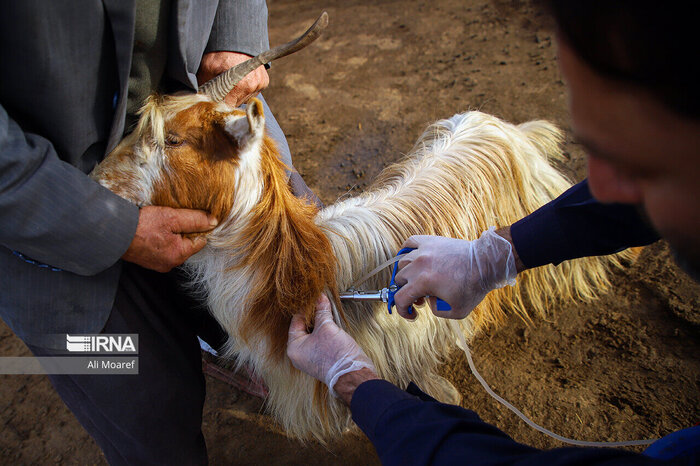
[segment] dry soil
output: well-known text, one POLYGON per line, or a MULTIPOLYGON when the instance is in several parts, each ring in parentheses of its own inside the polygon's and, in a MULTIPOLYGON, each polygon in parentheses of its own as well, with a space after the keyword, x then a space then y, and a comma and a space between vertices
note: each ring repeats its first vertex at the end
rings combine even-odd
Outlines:
MULTIPOLYGON (((270 41, 277 45, 301 33, 324 8, 330 15, 329 29, 313 47, 275 63, 266 97, 288 137, 296 166, 311 188, 327 203, 365 188, 381 169, 408 151, 426 124, 474 108, 514 122, 547 118, 567 131, 563 169, 574 181, 585 177, 585 161, 581 147, 572 140, 566 104, 566 89, 557 67, 555 40, 545 18, 530 3, 516 0, 400 0, 270 0, 270 41)), ((645 249, 636 263, 627 270, 615 273, 611 291, 594 303, 566 302, 553 307, 549 317, 527 324, 513 316, 503 327, 481 335, 472 344, 478 368, 495 389, 536 421, 565 436, 593 440, 650 439, 700 422, 700 289, 671 263, 666 245, 659 243, 645 249)), ((304 445, 286 437, 262 411, 261 401, 209 377, 203 427, 212 464, 370 464, 378 462, 372 446, 364 437, 349 435, 325 447, 314 443, 304 445)), ((100 451, 61 402, 44 376, 0 376, 0 464, 105 464, 100 451)), ((455 353, 443 371, 463 395, 462 405, 472 409, 520 441, 539 447, 553 447, 561 444, 534 431, 487 396, 470 373, 463 355, 455 353)), ((28 355, 21 342, 0 322, 0 355, 28 355)))

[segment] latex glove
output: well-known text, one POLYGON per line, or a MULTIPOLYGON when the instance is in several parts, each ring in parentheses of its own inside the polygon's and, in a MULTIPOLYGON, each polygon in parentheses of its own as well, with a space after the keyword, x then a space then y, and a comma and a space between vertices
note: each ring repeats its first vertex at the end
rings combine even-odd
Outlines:
POLYGON ((453 308, 449 311, 436 311, 434 304, 430 306, 436 316, 454 319, 464 318, 481 302, 488 292, 506 285, 514 285, 517 272, 511 243, 496 233, 494 226, 481 235, 479 239, 471 241, 435 236, 412 236, 401 246, 416 248, 401 259, 399 263, 399 271, 396 276, 396 283, 402 286, 394 296, 398 313, 403 317, 409 319, 415 318, 417 312, 408 313, 408 307, 425 296, 439 297, 453 308))
POLYGON ((333 387, 342 375, 365 368, 376 371, 372 362, 351 336, 336 325, 333 319, 330 302, 326 296, 322 295, 317 302, 314 328, 312 333, 308 333, 302 314, 293 316, 289 330, 287 349, 287 354, 295 367, 305 373, 325 383, 328 387, 332 396, 338 397, 333 387))

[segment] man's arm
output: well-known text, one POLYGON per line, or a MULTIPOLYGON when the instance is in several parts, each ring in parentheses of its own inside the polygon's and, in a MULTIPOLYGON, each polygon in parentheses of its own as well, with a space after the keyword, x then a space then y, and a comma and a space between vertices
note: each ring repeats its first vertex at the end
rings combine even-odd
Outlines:
POLYGON ((24 132, 0 105, 0 244, 38 261, 81 275, 93 275, 113 265, 130 246, 139 218, 139 209, 87 177, 83 172, 59 159, 52 144, 40 136, 24 132))
POLYGON ((329 301, 324 297, 317 302, 316 319, 313 332, 307 332, 302 316, 295 316, 290 326, 287 353, 295 367, 325 383, 352 411, 353 419, 373 444, 383 465, 474 464, 658 464, 651 459, 638 454, 621 450, 569 448, 542 451, 516 442, 497 428, 480 420, 476 413, 457 406, 440 403, 425 394, 412 383, 406 392, 377 377, 374 367, 357 343, 332 320, 329 301), (355 361, 362 366, 353 370, 347 370, 355 361))
POLYGON ((232 51, 252 56, 269 49, 268 28, 267 24, 268 12, 265 0, 220 0, 212 28, 206 48, 205 53, 221 51, 232 51))
MULTIPOLYGON (((229 1, 220 0, 210 35, 197 75, 198 83, 200 85, 232 67, 268 49, 269 45, 267 22, 267 6, 264 0, 229 1)), ((229 94, 225 101, 236 108, 266 88, 269 83, 269 77, 265 68, 261 66, 244 78, 229 94)))
POLYGON ((208 217, 205 212, 161 207, 148 207, 141 209, 98 184, 78 169, 60 160, 52 144, 41 136, 23 132, 0 105, 0 226, 0 244, 34 260, 80 275, 94 275, 110 267, 121 258, 158 271, 166 271, 178 265, 203 247, 206 241, 202 236, 191 240, 182 234, 210 231, 216 220, 208 217))
POLYGON ((584 180, 569 189, 557 198, 526 217, 513 224, 509 229, 513 244, 524 267, 531 268, 547 264, 558 264, 563 261, 581 257, 612 254, 630 247, 647 245, 661 238, 646 219, 638 206, 622 204, 603 204, 594 199, 588 187, 588 181, 584 180))
POLYGON ((355 389, 351 404, 353 419, 371 441, 384 465, 472 464, 484 464, 533 465, 537 464, 556 465, 583 464, 634 465, 660 464, 660 462, 634 452, 612 449, 566 447, 549 450, 540 450, 517 442, 496 427, 482 421, 475 412, 457 406, 439 403, 411 383, 405 392, 383 380, 369 380, 358 385, 355 389))
POLYGON ((613 254, 629 247, 649 244, 659 239, 658 235, 644 219, 635 205, 603 204, 593 198, 585 180, 571 188, 554 200, 509 227, 484 232, 480 238, 472 241, 430 236, 412 236, 401 246, 417 248, 400 260, 396 283, 403 286, 394 296, 400 316, 411 318, 415 316, 408 313, 409 306, 423 296, 438 296, 452 306, 452 311, 436 313, 440 317, 465 318, 491 290, 513 283, 517 272, 547 264, 557 264, 565 260, 588 256, 613 254))

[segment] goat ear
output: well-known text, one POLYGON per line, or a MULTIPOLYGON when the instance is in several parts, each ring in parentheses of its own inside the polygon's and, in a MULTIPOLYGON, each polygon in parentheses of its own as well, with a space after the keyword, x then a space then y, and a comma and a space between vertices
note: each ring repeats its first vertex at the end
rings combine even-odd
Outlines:
POLYGON ((252 98, 247 105, 245 118, 239 114, 230 116, 226 118, 225 127, 226 132, 237 141, 239 147, 244 148, 250 141, 262 138, 264 133, 265 120, 262 103, 258 99, 252 98))
POLYGON ((262 102, 256 98, 252 98, 247 105, 246 110, 246 114, 249 126, 252 132, 257 136, 261 136, 264 129, 265 120, 264 116, 264 112, 262 102))

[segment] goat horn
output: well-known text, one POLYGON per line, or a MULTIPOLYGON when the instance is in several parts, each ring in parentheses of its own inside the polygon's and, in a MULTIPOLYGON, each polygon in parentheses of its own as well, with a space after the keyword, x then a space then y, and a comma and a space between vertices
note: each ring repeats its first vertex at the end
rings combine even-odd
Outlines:
POLYGON ((199 87, 198 93, 209 95, 214 101, 218 102, 223 101, 226 96, 245 76, 257 68, 276 59, 281 58, 302 49, 317 39, 328 24, 328 14, 324 11, 310 28, 300 37, 290 42, 263 52, 256 56, 231 68, 205 83, 199 87))

